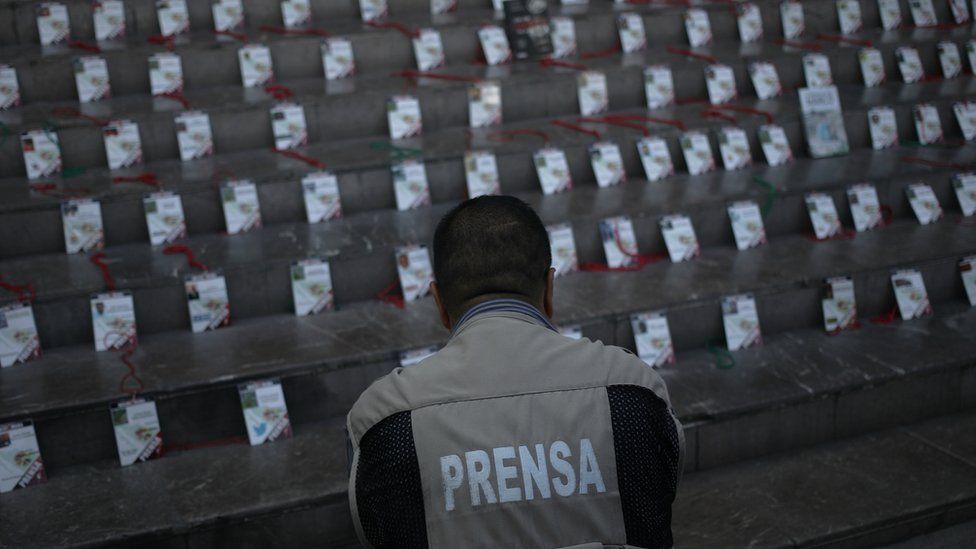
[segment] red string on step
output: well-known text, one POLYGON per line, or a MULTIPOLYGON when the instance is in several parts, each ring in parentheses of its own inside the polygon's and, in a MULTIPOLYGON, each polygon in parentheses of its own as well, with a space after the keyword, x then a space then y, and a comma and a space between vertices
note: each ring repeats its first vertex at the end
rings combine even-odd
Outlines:
POLYGON ((710 107, 710 110, 725 111, 731 111, 740 113, 756 115, 765 118, 767 124, 772 124, 774 120, 772 113, 763 110, 741 105, 729 104, 717 105, 710 107))
POLYGON ((138 347, 138 343, 135 337, 131 337, 128 344, 124 348, 120 350, 119 358, 127 368, 128 372, 121 377, 119 387, 120 392, 127 394, 134 398, 144 390, 144 384, 140 377, 136 374, 136 368, 131 359, 138 347), (129 387, 126 382, 130 379, 135 382, 136 387, 129 387))
POLYGON ((826 331, 826 336, 835 336, 845 331, 857 330, 861 328, 861 324, 859 320, 855 319, 849 326, 843 328, 839 327, 832 330, 826 331))
POLYGON ((816 40, 838 43, 846 43, 868 47, 872 47, 873 43, 871 40, 854 38, 841 35, 823 33, 819 33, 815 36, 816 40))
POLYGON ((598 123, 623 127, 633 129, 642 132, 644 136, 649 136, 650 132, 648 128, 638 123, 620 119, 614 119, 610 117, 596 118, 585 117, 577 119, 577 122, 590 123, 598 123))
POLYGON ((158 188, 162 186, 158 180, 157 175, 153 172, 144 172, 135 176, 114 176, 111 181, 116 184, 125 183, 140 183, 158 188))
POLYGON ((538 61, 539 65, 544 68, 553 67, 558 67, 571 69, 581 71, 586 71, 590 68, 584 65, 547 57, 538 61))
POLYGON ((269 84, 264 87, 264 91, 279 101, 288 99, 294 97, 294 92, 289 88, 285 86, 276 84, 269 84))
POLYGON ((185 97, 182 92, 175 91, 170 93, 161 94, 159 97, 167 98, 176 101, 180 102, 185 109, 190 109, 190 103, 185 97))
POLYGON ((614 115, 608 115, 604 117, 606 120, 615 122, 622 121, 638 121, 650 123, 662 124, 674 127, 683 131, 687 129, 685 125, 681 120, 675 119, 671 119, 635 114, 616 114, 614 115))
POLYGON ((549 144, 550 139, 549 135, 541 130, 529 129, 517 129, 515 130, 509 130, 489 133, 486 137, 489 141, 506 143, 514 141, 516 137, 523 136, 537 137, 549 144))
POLYGON ((395 281, 376 294, 376 298, 381 301, 388 303, 398 308, 403 309, 405 308, 405 303, 403 297, 394 293, 393 293, 399 286, 399 281, 395 281))
POLYGON ((841 240, 853 240, 857 235, 856 231, 848 229, 841 229, 841 231, 834 235, 823 238, 819 238, 813 233, 805 233, 805 237, 809 240, 816 242, 834 241, 841 240))
POLYGON ((248 439, 243 436, 233 436, 205 441, 175 445, 166 445, 164 453, 177 452, 230 445, 243 444, 247 443, 248 439))
POLYGON ((89 256, 89 260, 99 268, 101 272, 107 291, 114 291, 116 287, 114 279, 108 266, 104 261, 105 256, 104 252, 98 252, 89 256))
POLYGON ((273 153, 293 159, 301 161, 309 165, 319 169, 325 169, 326 165, 322 162, 316 159, 293 150, 280 149, 272 147, 271 150, 273 153))
POLYGON ((880 227, 885 227, 891 224, 893 220, 893 211, 891 207, 887 205, 882 204, 879 206, 882 217, 880 227))
POLYGON ((710 55, 696 52, 686 49, 670 46, 666 48, 666 52, 673 54, 701 60, 713 64, 718 64, 718 59, 710 55))
POLYGON ((50 113, 55 116, 65 118, 78 118, 90 121, 99 126, 105 126, 110 124, 111 120, 97 117, 81 113, 78 109, 67 107, 58 107, 50 109, 50 113))
POLYGON ((218 30, 214 30, 213 33, 218 36, 226 36, 243 43, 248 43, 249 41, 247 34, 232 31, 218 30))
POLYGON ((734 124, 738 122, 735 116, 720 112, 711 108, 709 108, 704 110, 699 113, 700 117, 704 119, 718 119, 726 121, 734 124))
POLYGON ((69 48, 76 49, 93 53, 101 53, 102 51, 100 47, 94 44, 91 44, 77 40, 70 40, 66 43, 69 48))
POLYGON ((584 60, 591 59, 595 59, 608 57, 613 55, 621 51, 621 46, 618 44, 610 47, 603 50, 599 50, 591 52, 586 52, 582 53, 579 57, 584 60))
POLYGON ((897 315, 898 311, 897 306, 893 306, 888 312, 880 314, 871 318, 870 321, 874 324, 885 325, 893 323, 897 319, 897 315))
POLYGON ((822 45, 815 42, 811 42, 791 40, 777 38, 770 41, 777 45, 785 46, 804 50, 818 52, 823 50, 822 45))
POLYGON ((158 35, 151 35, 146 38, 149 43, 160 45, 164 45, 168 50, 173 51, 175 44, 175 38, 172 36, 165 36, 157 34, 158 35))
POLYGON ((373 28, 382 29, 392 29, 398 31, 407 37, 412 39, 420 36, 420 31, 411 28, 401 23, 394 21, 381 22, 377 21, 367 21, 366 25, 373 28))
POLYGON ((592 136, 598 139, 602 139, 602 134, 596 130, 587 128, 573 123, 560 120, 552 120, 550 124, 580 133, 592 136))
POLYGON ((196 259, 194 254, 191 248, 185 245, 179 244, 167 245, 163 250, 163 253, 167 255, 182 254, 186 256, 189 265, 203 271, 209 271, 208 267, 204 264, 196 259))
POLYGON ((331 33, 321 29, 307 28, 289 28, 280 26, 262 25, 258 29, 263 32, 267 32, 284 35, 300 35, 317 36, 325 38, 332 37, 331 33))
POLYGON ((0 275, 0 288, 16 294, 17 300, 22 302, 33 301, 36 297, 36 292, 32 283, 16 284, 3 280, 2 275, 0 275))
POLYGON ((405 70, 393 73, 393 76, 415 80, 419 78, 426 78, 446 80, 451 81, 470 82, 474 83, 481 82, 481 78, 473 76, 449 74, 415 70, 405 70))
POLYGON ((936 160, 932 160, 924 158, 911 156, 904 156, 899 158, 899 161, 905 163, 911 163, 923 165, 931 167, 964 170, 969 169, 965 166, 959 163, 936 160))
POLYGON ((635 263, 631 265, 618 267, 610 267, 609 265, 600 263, 583 263, 579 265, 580 271, 587 272, 628 271, 637 271, 649 264, 661 261, 667 257, 663 252, 648 254, 631 253, 626 250, 622 244, 620 237, 619 230, 616 226, 614 229, 614 237, 615 243, 618 249, 622 254, 635 260, 635 263))
POLYGON ((53 183, 32 183, 28 186, 31 190, 40 194, 54 198, 60 199, 85 197, 89 194, 86 190, 80 189, 58 189, 57 185, 53 183))

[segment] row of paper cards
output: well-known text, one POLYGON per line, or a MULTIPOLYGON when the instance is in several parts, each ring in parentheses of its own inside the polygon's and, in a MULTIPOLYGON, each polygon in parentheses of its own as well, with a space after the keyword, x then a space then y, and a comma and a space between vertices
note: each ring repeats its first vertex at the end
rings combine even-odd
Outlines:
MULTIPOLYGON (((164 455, 163 436, 156 403, 151 399, 140 397, 111 404, 110 417, 114 432, 120 464, 126 466, 159 458, 164 455)), ((239 384, 238 391, 249 442, 253 446, 269 443, 276 440, 291 438, 292 429, 280 380, 272 379, 239 384)), ((0 494, 46 481, 46 475, 34 425, 30 420, 0 424, 0 494)))

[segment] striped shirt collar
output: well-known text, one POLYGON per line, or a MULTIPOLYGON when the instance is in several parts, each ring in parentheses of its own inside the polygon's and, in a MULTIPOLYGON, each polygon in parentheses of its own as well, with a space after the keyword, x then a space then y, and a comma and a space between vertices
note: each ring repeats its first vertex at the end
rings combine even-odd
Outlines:
POLYGON ((464 325, 474 317, 483 313, 510 312, 518 313, 527 316, 536 323, 552 330, 557 331, 550 321, 536 308, 521 300, 506 298, 500 298, 483 302, 471 308, 459 318, 452 331, 452 335, 456 334, 460 329, 464 325))

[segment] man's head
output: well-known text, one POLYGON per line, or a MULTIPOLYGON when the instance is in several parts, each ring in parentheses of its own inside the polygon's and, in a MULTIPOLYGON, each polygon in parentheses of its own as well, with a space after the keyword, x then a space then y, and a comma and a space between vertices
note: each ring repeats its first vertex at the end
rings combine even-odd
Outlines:
POLYGON ((435 232, 433 245, 435 285, 431 286, 445 325, 450 329, 458 318, 471 306, 492 298, 505 297, 522 299, 535 306, 548 315, 552 316, 552 283, 551 254, 547 231, 536 213, 523 200, 508 196, 483 196, 465 201, 453 209, 440 221, 435 232))

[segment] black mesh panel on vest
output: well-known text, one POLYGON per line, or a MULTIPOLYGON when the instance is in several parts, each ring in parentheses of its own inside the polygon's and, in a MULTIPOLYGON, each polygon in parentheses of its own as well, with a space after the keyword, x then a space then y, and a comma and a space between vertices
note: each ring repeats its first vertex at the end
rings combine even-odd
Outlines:
POLYGON ((356 501, 359 517, 366 540, 377 549, 388 548, 428 548, 423 496, 419 467, 412 430, 411 416, 409 410, 389 416, 375 425, 364 434, 359 447, 359 459, 355 484, 356 501))
POLYGON ((615 385, 607 388, 609 398, 618 480, 626 535, 628 544, 646 548, 667 548, 673 545, 671 526, 671 505, 675 497, 679 472, 679 441, 676 426, 665 402, 652 391, 644 387, 625 385, 615 385))

